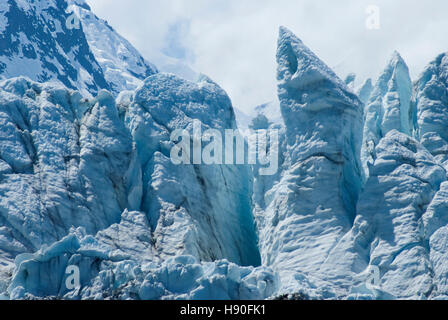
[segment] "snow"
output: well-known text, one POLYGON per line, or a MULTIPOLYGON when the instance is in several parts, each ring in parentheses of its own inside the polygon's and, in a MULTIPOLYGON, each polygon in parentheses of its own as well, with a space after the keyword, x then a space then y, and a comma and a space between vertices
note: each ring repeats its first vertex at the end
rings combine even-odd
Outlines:
POLYGON ((43 69, 41 62, 35 59, 31 59, 27 58, 19 57, 6 58, 0 57, 0 62, 5 63, 7 67, 3 70, 5 78, 10 78, 20 74, 25 77, 29 77, 29 78, 33 77, 37 74, 41 74, 43 69), (25 63, 27 67, 24 71, 23 66, 25 63))
POLYGON ((427 246, 427 241, 421 231, 423 224, 425 209, 431 202, 433 197, 439 189, 440 185, 446 178, 446 172, 423 146, 412 138, 393 129, 379 143, 375 151, 376 156, 370 174, 360 198, 357 208, 358 214, 351 232, 346 235, 339 245, 330 261, 340 260, 343 254, 346 269, 351 271, 355 281, 366 281, 365 277, 357 278, 356 274, 360 275, 371 266, 378 266, 380 273, 380 288, 392 296, 410 299, 429 298, 435 286, 433 276, 432 263, 429 252, 432 248, 427 246))
POLYGON ((30 5, 28 1, 24 0, 16 0, 17 6, 25 11, 30 11, 32 10, 32 6, 30 5))
POLYGON ((67 9, 67 1, 45 1, 39 0, 31 3, 27 1, 17 1, 9 2, 8 12, 9 20, 4 32, 0 34, 1 41, 5 44, 0 51, 0 73, 6 78, 21 76, 27 76, 32 80, 41 82, 52 81, 57 81, 72 89, 80 89, 83 93, 96 94, 101 89, 109 89, 109 86, 100 67, 95 59, 81 30, 76 29, 70 30, 66 29, 67 9), (78 71, 84 69, 90 75, 85 83, 78 71), (38 28, 29 26, 39 26, 38 28))

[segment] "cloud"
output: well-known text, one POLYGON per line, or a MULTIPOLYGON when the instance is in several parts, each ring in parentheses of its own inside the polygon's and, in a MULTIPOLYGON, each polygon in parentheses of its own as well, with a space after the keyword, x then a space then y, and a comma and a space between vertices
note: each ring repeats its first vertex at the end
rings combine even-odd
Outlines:
POLYGON ((207 74, 227 91, 235 106, 248 112, 258 105, 276 98, 275 55, 278 27, 283 24, 293 31, 320 57, 342 77, 351 72, 358 74, 358 82, 367 77, 376 78, 386 64, 393 51, 398 50, 408 63, 415 79, 425 66, 440 53, 448 50, 448 41, 446 37, 448 1, 428 0, 424 2, 417 0, 317 0, 213 0, 195 0, 191 1, 175 0, 158 1, 154 0, 87 0, 97 15, 108 20, 113 27, 136 46, 149 60, 159 52, 167 52, 171 48, 197 71, 207 74), (380 30, 370 30, 366 28, 366 9, 371 4, 380 8, 380 30), (172 33, 180 26, 178 35, 172 33))

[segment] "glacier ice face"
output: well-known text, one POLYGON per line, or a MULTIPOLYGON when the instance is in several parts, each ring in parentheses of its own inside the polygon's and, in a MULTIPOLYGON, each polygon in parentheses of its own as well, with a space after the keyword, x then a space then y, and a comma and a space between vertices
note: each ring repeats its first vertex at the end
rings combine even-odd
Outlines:
MULTIPOLYGON (((191 297, 247 297, 253 291, 254 297, 267 297, 274 292, 274 275, 270 272, 233 265, 256 266, 260 264, 256 233, 251 211, 252 175, 250 167, 231 165, 174 165, 170 160, 171 134, 175 129, 192 130, 193 120, 200 120, 203 129, 210 128, 219 130, 236 129, 235 117, 230 100, 222 89, 205 76, 196 84, 168 74, 157 74, 150 77, 134 92, 125 92, 116 99, 110 94, 102 90, 95 99, 85 99, 78 93, 53 85, 35 83, 21 77, 1 83, 0 117, 3 130, 0 148, 2 179, 0 185, 1 196, 0 262, 3 266, 0 282, 3 291, 14 267, 12 261, 18 256, 19 262, 27 260, 34 251, 36 256, 20 267, 18 262, 10 293, 14 298, 55 296, 62 297, 61 278, 50 280, 51 274, 60 274, 69 261, 78 259, 79 247, 73 235, 73 228, 81 228, 82 238, 89 243, 94 235, 100 249, 94 248, 82 265, 90 280, 96 272, 101 274, 96 281, 104 281, 97 259, 123 261, 135 255, 139 258, 133 263, 139 266, 144 262, 166 263, 169 269, 174 257, 188 255, 192 265, 209 262, 202 267, 190 266, 193 270, 204 268, 203 273, 191 289, 191 297), (24 280, 24 275, 33 274, 34 267, 48 275, 39 280, 32 277, 24 280), (269 284, 258 287, 258 277, 269 277, 269 284), (213 287, 226 284, 229 288, 215 295, 213 287), (145 217, 127 212, 142 209, 145 217), (108 252, 97 251, 104 247, 109 247, 108 252), (224 259, 231 262, 214 263, 224 259)), ((168 290, 160 297, 177 298, 181 293, 169 290, 169 284, 165 284, 168 290)), ((86 290, 98 290, 91 287, 86 283, 86 290)), ((92 297, 90 292, 81 297, 92 297)), ((144 293, 147 299, 152 294, 144 293)))
POLYGON ((236 122, 230 100, 222 89, 206 77, 200 78, 198 82, 194 83, 169 74, 156 74, 148 79, 132 96, 119 98, 126 107, 126 122, 135 140, 143 172, 143 192, 142 209, 148 213, 155 240, 162 256, 170 256, 182 254, 192 255, 201 260, 209 261, 224 259, 244 265, 260 265, 260 260, 257 245, 257 239, 251 211, 250 197, 252 190, 250 166, 223 165, 174 165, 170 158, 170 148, 174 143, 169 139, 174 129, 185 129, 192 133, 194 119, 200 120, 203 131, 210 128, 223 132, 227 129, 236 129, 236 122))
MULTIPOLYGON (((259 231, 262 264, 271 266, 280 275, 281 285, 278 293, 304 292, 310 296, 322 298, 373 299, 415 298, 420 299, 443 297, 447 295, 445 278, 446 240, 446 172, 438 159, 421 144, 410 136, 416 128, 411 103, 411 85, 408 69, 397 53, 373 90, 367 108, 366 131, 376 138, 370 153, 370 171, 361 192, 361 175, 359 162, 330 161, 338 158, 335 149, 346 155, 343 159, 359 159, 359 140, 362 123, 362 104, 352 96, 346 86, 293 35, 285 29, 281 29, 279 43, 279 95, 285 126, 281 141, 282 159, 282 170, 277 176, 266 178, 254 176, 254 213, 259 231), (372 271, 378 268, 378 282, 371 286, 372 271), (337 127, 338 123, 345 123, 345 128, 337 127), (350 112, 336 113, 339 108, 350 112), (344 179, 352 183, 348 189, 344 179), (336 171, 340 175, 330 177, 336 171)), ((363 99, 370 95, 369 80, 362 87, 363 99)))
POLYGON ((125 210, 121 222, 101 231, 94 237, 86 234, 83 228, 72 229, 69 234, 58 242, 33 254, 24 254, 16 258, 17 267, 8 290, 12 299, 26 299, 44 297, 72 299, 142 299, 146 300, 161 299, 262 299, 270 297, 276 291, 277 279, 270 269, 262 267, 241 267, 227 261, 201 262, 192 256, 177 256, 161 261, 148 246, 151 234, 146 215, 141 212, 129 212, 125 210), (66 285, 70 273, 68 267, 79 269, 80 286, 73 289, 66 285))
POLYGON ((358 89, 357 87, 356 93, 363 104, 364 102, 365 106, 367 104, 369 100, 373 90, 373 87, 372 80, 369 78, 364 81, 364 82, 358 89))
POLYGON ((424 237, 430 249, 430 259, 432 264, 434 275, 434 289, 431 297, 448 297, 448 285, 446 275, 448 270, 446 265, 448 248, 447 247, 447 228, 448 222, 447 218, 448 206, 448 182, 444 181, 441 185, 439 190, 432 200, 422 218, 423 222, 423 231, 424 237))
POLYGON ((266 185, 256 185, 254 189, 260 212, 255 212, 259 229, 260 250, 263 264, 271 267, 279 273, 284 287, 299 283, 300 273, 322 280, 326 276, 320 273, 320 269, 335 246, 350 228, 355 215, 355 207, 361 184, 361 166, 358 160, 360 151, 363 114, 362 104, 343 82, 296 37, 287 28, 281 28, 278 44, 277 60, 278 64, 279 98, 285 125, 285 130, 282 165, 282 171, 277 178, 266 185))
POLYGON ((389 63, 379 78, 366 105, 364 130, 361 160, 363 164, 366 176, 368 176, 368 166, 372 161, 372 151, 382 138, 390 131, 395 129, 408 135, 411 134, 413 127, 410 108, 410 104, 412 93, 412 85, 407 65, 401 57, 398 52, 395 51, 389 63))
POLYGON ((417 82, 415 86, 415 91, 413 99, 413 104, 415 116, 414 120, 418 127, 415 135, 421 142, 436 158, 441 163, 448 169, 448 133, 447 129, 448 117, 448 56, 446 53, 439 56, 427 66, 417 82))
MULTIPOLYGON (((2 174, 9 175, 22 184, 16 197, 9 196, 3 200, 8 207, 24 202, 32 213, 16 219, 12 209, 1 222, 7 264, 18 253, 32 251, 58 240, 67 233, 70 226, 83 226, 90 235, 116 222, 123 208, 138 209, 142 206, 150 218, 151 224, 160 255, 171 256, 181 252, 193 254, 199 259, 214 260, 221 257, 246 265, 258 265, 260 261, 250 207, 251 181, 249 168, 192 166, 187 168, 174 166, 167 157, 170 146, 169 135, 171 131, 191 125, 193 119, 200 117, 205 128, 235 129, 233 109, 225 93, 210 81, 202 79, 198 85, 167 76, 156 77, 143 84, 142 80, 158 71, 144 60, 132 46, 103 21, 97 18, 84 1, 37 2, 23 6, 15 2, 7 6, 2 17, 11 21, 6 32, 14 42, 22 46, 18 52, 3 52, 5 78, 23 73, 23 65, 32 66, 28 77, 39 81, 58 80, 69 88, 78 89, 85 95, 100 93, 98 99, 103 106, 94 106, 95 102, 85 100, 78 94, 61 90, 49 103, 40 93, 53 90, 22 79, 28 88, 13 89, 14 103, 8 100, 3 104, 6 111, 8 103, 20 104, 26 99, 24 109, 34 102, 35 113, 23 116, 21 111, 11 116, 5 111, 4 125, 11 128, 3 134, 11 142, 5 142, 0 167, 2 174), (45 114, 41 117, 47 128, 28 128, 28 117, 36 119, 42 104, 48 109, 60 109, 51 121, 47 119, 54 115, 45 114), (123 93, 119 98, 118 109, 111 97, 98 90, 105 88, 117 93, 123 90, 132 90, 143 85, 136 93, 123 93), (42 25, 34 34, 15 24, 23 16, 31 23, 42 25), (31 230, 30 222, 21 226, 17 232, 14 228, 25 220, 42 219, 42 229, 31 230), (72 12, 82 23, 73 29, 67 29, 66 20, 72 12), (36 146, 29 135, 55 138, 36 146), (49 173, 41 171, 41 164, 34 153, 42 153, 49 173), (54 213, 49 216, 40 212, 47 210, 46 191, 54 213), (47 64, 48 52, 57 51, 56 59, 47 64), (48 186, 40 187, 42 179, 59 181, 48 186), (171 113, 167 113, 177 99, 184 101, 171 113), (149 99, 145 94, 157 95, 164 92, 164 99, 149 99), (64 156, 62 163, 53 163, 54 154, 64 156), (20 60, 21 69, 13 70, 13 59, 20 60), (24 47, 29 47, 34 56, 24 57, 24 47), (60 130, 49 130, 60 120, 60 130), (32 39, 20 38, 22 31, 32 39), (102 197, 94 193, 95 189, 102 190, 102 197), (124 119, 130 125, 129 131, 123 124, 124 119), (82 78, 89 73, 97 78, 82 78), (159 104, 159 108, 149 107, 152 103, 159 104), (69 47, 69 43, 77 43, 76 48, 69 47), (97 153, 104 155, 107 165, 97 153), (173 184, 166 183, 168 179, 173 179, 173 184), (20 120, 19 129, 13 129, 20 120), (88 172, 89 180, 82 175, 88 172), (29 237, 36 238, 28 244, 29 237), (189 120, 182 118, 187 113, 189 120), (22 177, 17 173, 30 175, 22 177), (68 151, 62 150, 63 144, 68 151)), ((8 195, 15 186, 10 180, 5 180, 4 191, 8 195)), ((15 88, 18 84, 6 84, 15 88)))
POLYGON ((349 89, 354 90, 355 86, 356 76, 357 75, 353 73, 349 73, 346 77, 344 81, 346 85, 349 89))
POLYGON ((283 119, 281 115, 280 106, 280 105, 279 101, 271 101, 271 102, 260 105, 255 108, 255 115, 253 119, 254 119, 259 116, 263 116, 267 118, 269 122, 279 125, 283 125, 283 119))
POLYGON ((72 226, 83 226, 88 233, 93 234, 120 220, 121 213, 125 208, 138 209, 141 195, 141 180, 137 179, 140 168, 131 135, 120 118, 114 99, 109 93, 103 91, 93 100, 85 100, 80 94, 58 86, 35 83, 23 78, 17 78, 0 83, 0 141, 1 174, 0 189, 0 253, 6 264, 19 253, 33 252, 60 239, 67 234, 72 226))
POLYGON ((69 29, 66 24, 68 3, 64 1, 36 1, 30 2, 10 0, 5 0, 7 10, 0 12, 1 20, 6 21, 2 27, 5 31, 0 34, 0 75, 4 78, 9 78, 21 76, 26 76, 35 81, 44 82, 52 80, 62 82, 67 88, 78 89, 84 94, 91 93, 95 94, 101 89, 109 89, 109 85, 105 79, 103 71, 91 51, 82 29, 69 29))
POLYGON ((156 68, 144 60, 138 52, 124 39, 119 35, 104 21, 99 19, 91 12, 89 7, 84 1, 62 0, 40 0, 31 2, 27 1, 3 0, 0 9, 0 41, 0 77, 4 79, 21 76, 25 76, 37 82, 58 81, 68 88, 79 90, 84 96, 95 95, 102 89, 110 90, 116 94, 124 90, 133 90, 148 76, 157 72, 156 68))

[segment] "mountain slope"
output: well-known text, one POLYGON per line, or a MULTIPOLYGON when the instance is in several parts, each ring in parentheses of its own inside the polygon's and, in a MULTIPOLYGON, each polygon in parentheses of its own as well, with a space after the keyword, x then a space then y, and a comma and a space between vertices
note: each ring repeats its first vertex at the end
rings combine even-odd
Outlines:
POLYGON ((248 127, 277 134, 278 141, 269 135, 253 141, 253 132, 238 140, 245 150, 264 143, 272 156, 278 146, 278 170, 271 175, 260 175, 260 164, 220 164, 235 147, 220 149, 227 130, 237 131, 235 112, 227 93, 210 79, 187 71, 192 80, 159 72, 105 22, 94 15, 84 0, 1 1, 0 7, 0 76, 0 120, 0 298, 26 299, 45 298, 84 299, 260 299, 297 296, 324 299, 448 299, 448 183, 447 179, 448 151, 448 61, 446 53, 433 60, 412 88, 408 67, 396 52, 373 88, 369 80, 354 94, 354 74, 343 81, 290 31, 283 27, 279 31, 277 58, 278 102, 261 105, 248 127), (68 285, 68 270, 79 270, 79 288, 68 285), (184 163, 175 162, 182 141, 184 163))
POLYGON ((87 41, 92 52, 96 60, 102 69, 107 82, 114 93, 118 93, 124 90, 134 90, 141 84, 143 80, 157 72, 156 67, 145 60, 140 54, 127 40, 122 37, 105 21, 97 17, 90 9, 88 5, 83 2, 79 4, 80 1, 73 3, 69 1, 69 5, 68 10, 73 13, 78 17, 87 41))

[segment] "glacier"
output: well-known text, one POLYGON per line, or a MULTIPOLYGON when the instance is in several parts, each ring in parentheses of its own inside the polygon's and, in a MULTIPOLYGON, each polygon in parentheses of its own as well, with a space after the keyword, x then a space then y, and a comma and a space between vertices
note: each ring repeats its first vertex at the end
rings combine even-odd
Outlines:
POLYGON ((87 3, 83 1, 76 1, 70 0, 68 3, 67 11, 75 15, 80 22, 80 27, 83 31, 87 42, 91 50, 93 55, 103 71, 105 80, 109 85, 111 91, 116 94, 126 90, 134 90, 141 84, 144 79, 158 72, 157 68, 151 63, 145 60, 135 48, 125 39, 116 32, 106 21, 99 18, 93 13, 87 3))
POLYGON ((373 89, 372 79, 368 78, 363 83, 363 84, 356 89, 356 93, 361 101, 365 105, 366 105, 372 93, 373 89))
POLYGON ((255 213, 259 221, 260 247, 263 264, 271 267, 278 272, 283 286, 287 290, 301 282, 303 274, 324 281, 325 276, 319 272, 332 250, 346 232, 350 230, 355 214, 355 207, 361 186, 361 166, 356 155, 360 152, 362 131, 363 113, 362 104, 354 93, 321 61, 296 37, 287 28, 281 28, 278 43, 277 61, 278 65, 279 97, 282 115, 285 122, 285 134, 283 146, 282 169, 276 180, 255 188, 263 191, 264 195, 256 195, 260 200, 255 213))
POLYGON ((144 85, 135 91, 132 96, 120 97, 122 106, 127 110, 125 120, 136 143, 143 174, 142 182, 143 186, 142 208, 150 215, 151 226, 157 238, 161 255, 191 254, 204 260, 225 259, 245 265, 259 265, 260 261, 256 238, 255 228, 251 214, 250 196, 252 187, 250 166, 208 165, 178 166, 170 161, 170 150, 173 143, 169 140, 174 129, 185 129, 193 133, 193 119, 200 119, 203 130, 211 128, 222 132, 226 129, 236 128, 236 121, 230 100, 222 89, 204 75, 196 84, 169 74, 157 74, 146 79, 144 85))
MULTIPOLYGON (((105 21, 96 16, 84 0, 18 1, 6 0, 0 6, 0 299, 141 299, 145 300, 202 299, 448 299, 448 133, 448 55, 442 53, 431 62, 413 83, 408 66, 396 51, 375 83, 369 78, 356 88, 354 73, 342 80, 289 29, 280 26, 277 47, 278 98, 257 107, 248 117, 239 113, 242 126, 236 122, 237 111, 225 91, 207 75, 165 73, 149 62, 105 21), (175 165, 171 159, 174 132, 185 129, 193 146, 198 122, 203 132, 211 128, 224 135, 225 130, 276 130, 279 140, 254 141, 250 131, 243 132, 245 151, 253 144, 266 144, 269 150, 278 149, 278 169, 273 175, 260 175, 261 164, 208 165, 201 163, 175 165), (78 28, 67 28, 69 14, 80 21, 78 28)), ((183 66, 174 73, 185 73, 183 66)))
POLYGON ((124 211, 120 224, 115 224, 93 236, 87 234, 83 228, 72 229, 68 235, 56 243, 31 255, 29 254, 18 256, 16 260, 17 270, 9 289, 11 299, 31 299, 44 296, 48 298, 55 297, 70 299, 239 299, 264 299, 272 295, 276 289, 276 278, 272 271, 266 268, 242 267, 224 260, 211 262, 201 262, 193 256, 179 255, 160 261, 148 245, 151 234, 150 228, 145 214, 141 212, 132 212, 124 211), (78 266, 81 271, 81 286, 75 290, 68 290, 64 283, 68 280, 65 272, 67 265, 78 266))
MULTIPOLYGON (((375 157, 369 176, 357 205, 358 214, 351 231, 345 235, 328 261, 331 266, 343 257, 344 271, 350 271, 354 284, 358 281, 361 286, 367 279, 372 266, 377 266, 381 276, 381 289, 394 297, 407 298, 429 298, 435 285, 432 278, 433 271, 427 239, 423 234, 425 210, 440 187, 440 184, 446 180, 446 173, 444 169, 422 145, 412 138, 393 129, 380 142, 375 150, 375 157)), ((333 270, 336 281, 347 281, 347 276, 333 270)), ((375 297, 375 293, 370 293, 375 297)))
MULTIPOLYGON (((202 119, 203 126, 228 128, 237 127, 230 101, 224 91, 205 76, 196 84, 167 73, 150 76, 131 96, 127 91, 115 100, 111 94, 101 91, 95 99, 85 99, 77 92, 53 85, 39 84, 23 78, 8 80, 0 84, 2 91, 2 127, 6 128, 1 150, 2 160, 2 220, 1 263, 5 266, 6 276, 17 266, 15 280, 34 273, 27 268, 44 268, 46 274, 57 274, 57 270, 49 270, 44 266, 66 258, 67 252, 76 255, 74 238, 67 235, 76 227, 91 240, 95 234, 119 251, 117 260, 129 255, 129 250, 138 252, 137 257, 147 256, 149 260, 162 264, 182 256, 190 256, 186 260, 196 273, 196 264, 210 262, 204 265, 204 273, 216 278, 216 287, 229 280, 229 286, 238 286, 260 263, 255 227, 250 208, 251 180, 250 167, 197 165, 183 167, 175 166, 169 159, 170 131, 180 127, 191 128, 193 117, 202 119), (224 261, 215 267, 219 270, 229 268, 230 275, 214 276, 210 268, 218 260, 224 261), (141 243, 124 240, 122 245, 116 242, 123 235, 127 237, 135 233, 141 243), (126 210, 140 210, 144 213, 130 217, 126 210), (26 263, 27 258, 44 264, 26 263), (39 258, 29 257, 30 252, 36 252, 39 258), (145 227, 134 230, 139 221, 145 227)), ((13 298, 59 294, 55 290, 64 284, 62 277, 51 289, 35 279, 26 278, 12 282, 9 291, 13 298)), ((275 275, 262 267, 255 270, 255 279, 265 277, 269 283, 260 287, 253 297, 265 298, 274 292, 275 275)), ((220 298, 250 298, 230 290, 220 298)), ((100 271, 84 264, 79 267, 86 272, 100 271)), ((246 290, 259 283, 250 276, 246 290)), ((202 288, 209 277, 202 276, 197 286, 202 288)), ((104 245, 100 243, 92 248, 86 250, 100 250, 104 245)), ((90 258, 107 257, 104 252, 90 258)))

